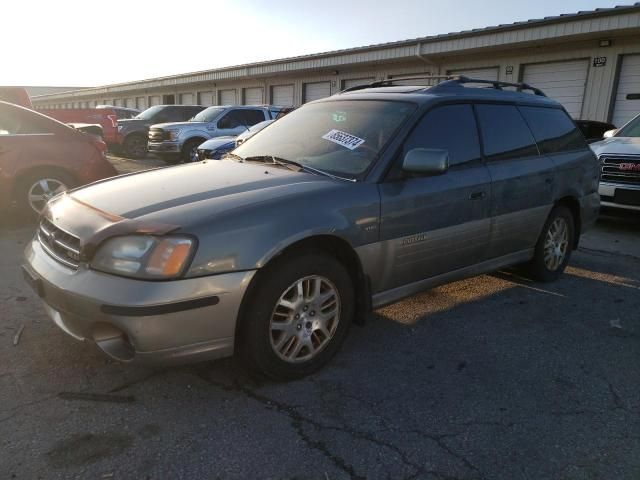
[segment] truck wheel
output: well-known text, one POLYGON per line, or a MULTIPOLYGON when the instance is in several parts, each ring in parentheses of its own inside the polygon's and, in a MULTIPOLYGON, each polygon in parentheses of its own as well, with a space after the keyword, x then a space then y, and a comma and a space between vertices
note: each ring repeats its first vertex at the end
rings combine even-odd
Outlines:
POLYGON ((192 162, 197 160, 197 147, 205 141, 201 139, 193 139, 186 142, 183 147, 182 152, 181 158, 184 163, 192 162))
POLYGON ((20 179, 16 187, 15 195, 14 199, 20 214, 28 218, 34 218, 41 213, 50 198, 71 188, 75 185, 74 179, 67 172, 59 171, 42 170, 31 173, 20 179))
POLYGON ((140 159, 144 158, 147 154, 147 139, 141 135, 131 135, 126 137, 123 144, 123 150, 124 156, 134 159, 140 159))
POLYGON ((354 290, 351 278, 344 266, 333 257, 320 253, 310 252, 305 254, 289 255, 260 271, 256 286, 244 301, 239 327, 238 350, 240 356, 250 367, 273 379, 282 380, 296 379, 310 374, 324 366, 335 355, 345 338, 354 315, 354 290))
POLYGON ((535 248, 534 257, 526 267, 527 272, 532 279, 544 282, 550 282, 556 280, 564 271, 569 261, 574 243, 575 223, 572 212, 566 206, 557 206, 551 212, 544 226, 535 248))

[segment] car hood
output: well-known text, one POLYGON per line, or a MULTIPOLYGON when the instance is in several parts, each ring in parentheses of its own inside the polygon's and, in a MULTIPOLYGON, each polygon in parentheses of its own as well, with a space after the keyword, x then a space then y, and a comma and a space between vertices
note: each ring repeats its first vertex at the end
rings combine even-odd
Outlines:
POLYGON ((590 145, 596 155, 607 154, 640 155, 640 137, 613 137, 592 144, 590 145))
POLYGON ((153 128, 172 129, 195 128, 208 126, 209 124, 205 122, 192 122, 188 121, 186 122, 173 122, 156 124, 152 125, 153 128))
POLYGON ((218 137, 208 140, 201 144, 198 148, 206 150, 213 150, 228 144, 235 142, 236 137, 232 136, 224 136, 222 137, 218 137))
POLYGON ((200 219, 288 195, 295 195, 320 188, 332 188, 343 186, 343 182, 320 176, 257 163, 241 163, 230 160, 193 163, 118 177, 114 179, 96 183, 69 193, 73 199, 100 211, 128 219, 144 219, 181 225, 196 222, 200 219))

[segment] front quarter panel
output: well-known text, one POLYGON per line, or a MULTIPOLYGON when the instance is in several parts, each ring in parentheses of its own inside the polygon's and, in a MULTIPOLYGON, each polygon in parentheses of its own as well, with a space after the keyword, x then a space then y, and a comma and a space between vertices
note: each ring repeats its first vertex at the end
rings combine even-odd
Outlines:
POLYGON ((187 275, 193 277, 233 271, 254 270, 262 267, 288 247, 301 240, 320 235, 330 235, 346 240, 353 248, 378 241, 379 219, 379 194, 375 184, 361 183, 344 183, 335 180, 332 188, 309 188, 308 184, 300 184, 299 191, 291 190, 285 195, 266 198, 262 201, 227 210, 224 214, 214 216, 188 229, 189 233, 195 234, 199 240, 198 250, 187 275))

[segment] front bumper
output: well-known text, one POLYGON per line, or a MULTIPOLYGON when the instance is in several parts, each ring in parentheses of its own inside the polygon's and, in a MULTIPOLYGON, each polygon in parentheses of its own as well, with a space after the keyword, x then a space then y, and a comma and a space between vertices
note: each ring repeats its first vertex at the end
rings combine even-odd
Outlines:
POLYGON ((134 280, 98 272, 81 265, 77 271, 70 270, 51 258, 35 238, 25 249, 26 263, 23 267, 26 278, 43 300, 48 314, 61 329, 78 340, 91 340, 107 354, 116 360, 167 364, 199 361, 233 355, 235 326, 240 304, 255 271, 233 273, 197 278, 157 282, 134 280))
POLYGON ((168 142, 148 142, 148 148, 149 152, 166 153, 177 153, 181 152, 181 144, 177 142, 168 142))
POLYGON ((600 182, 599 187, 599 192, 601 199, 601 205, 605 207, 629 210, 640 211, 640 185, 611 183, 607 182, 600 182))

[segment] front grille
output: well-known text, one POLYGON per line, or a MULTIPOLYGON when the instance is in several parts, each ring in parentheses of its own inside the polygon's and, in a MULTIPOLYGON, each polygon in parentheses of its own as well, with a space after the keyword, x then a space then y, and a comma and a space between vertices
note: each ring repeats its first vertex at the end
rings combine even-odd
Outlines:
POLYGON ((161 128, 151 128, 149 132, 148 137, 150 142, 161 142, 165 140, 169 140, 169 132, 165 131, 161 128))
POLYGON ((640 155, 612 155, 604 154, 600 156, 601 166, 601 181, 623 184, 640 185, 640 155))
POLYGON ((60 263, 74 270, 78 268, 80 260, 80 240, 76 237, 60 229, 47 219, 42 219, 39 226, 37 235, 40 243, 44 250, 54 259, 60 263))

